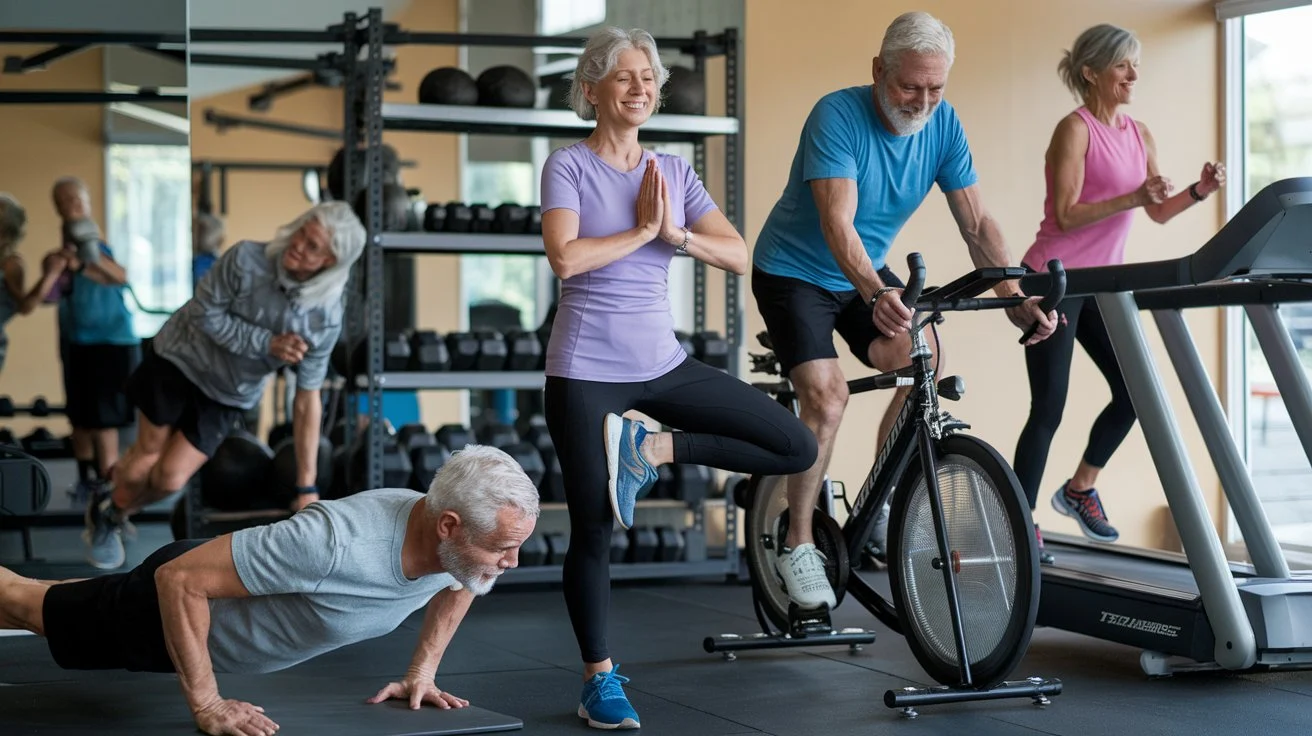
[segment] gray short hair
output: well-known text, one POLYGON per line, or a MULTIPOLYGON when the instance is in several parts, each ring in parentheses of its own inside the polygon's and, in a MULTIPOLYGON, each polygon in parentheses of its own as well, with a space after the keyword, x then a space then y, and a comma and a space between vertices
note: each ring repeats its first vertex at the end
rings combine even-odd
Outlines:
POLYGON ((486 535, 496 531, 498 513, 502 508, 509 507, 515 509, 528 518, 536 519, 540 512, 538 491, 519 464, 507 453, 494 447, 483 445, 468 445, 451 456, 434 477, 426 496, 426 507, 434 517, 447 510, 454 512, 479 535, 486 535))
POLYGON ((654 38, 647 31, 640 29, 623 30, 615 27, 606 27, 594 33, 588 40, 573 73, 569 97, 570 106, 582 120, 596 120, 596 109, 585 97, 583 83, 595 84, 606 78, 613 70, 621 53, 629 49, 638 49, 646 54, 651 64, 658 93, 653 105, 653 113, 659 111, 661 100, 659 91, 663 89, 668 77, 668 71, 661 62, 654 38))
POLYGON ((1091 84, 1083 75, 1083 69, 1087 67, 1098 74, 1123 60, 1137 58, 1142 47, 1134 32, 1109 24, 1098 24, 1081 33, 1070 50, 1066 51, 1058 65, 1058 74, 1062 81, 1078 100, 1084 101, 1091 84))
POLYGON ((908 51, 928 55, 945 55, 949 67, 953 64, 955 53, 955 42, 952 32, 942 21, 927 13, 919 11, 913 11, 898 16, 887 28, 880 50, 880 57, 885 67, 890 70, 896 70, 900 63, 902 54, 908 51))
POLYGON ((14 251, 25 235, 25 227, 27 219, 25 210, 15 197, 8 193, 0 192, 0 257, 7 257, 14 251))

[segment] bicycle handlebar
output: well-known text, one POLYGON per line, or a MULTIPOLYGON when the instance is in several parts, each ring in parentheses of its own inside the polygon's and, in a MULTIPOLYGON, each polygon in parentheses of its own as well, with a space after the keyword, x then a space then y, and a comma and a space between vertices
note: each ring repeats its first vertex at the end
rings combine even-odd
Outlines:
POLYGON ((907 259, 909 278, 907 283, 902 292, 902 302, 908 310, 914 310, 915 305, 919 298, 925 284, 926 270, 923 258, 919 252, 908 253, 907 259))
MULTIPOLYGON (((1046 314, 1054 309, 1063 300, 1066 287, 1066 276, 1063 265, 1059 259, 1051 259, 1047 264, 1050 277, 1050 287, 1048 291, 1040 301, 1039 306, 1042 312, 1046 314)), ((1025 332, 1019 340, 1019 344, 1024 345, 1037 331, 1039 324, 1036 320, 1025 332)))

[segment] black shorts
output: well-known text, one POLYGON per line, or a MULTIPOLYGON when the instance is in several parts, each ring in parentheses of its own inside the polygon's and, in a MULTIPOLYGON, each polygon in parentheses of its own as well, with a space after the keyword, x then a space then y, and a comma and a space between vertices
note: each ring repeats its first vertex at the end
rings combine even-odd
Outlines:
MULTIPOLYGON (((796 366, 812 360, 838 358, 832 335, 836 329, 851 351, 866 367, 871 367, 868 354, 870 345, 876 340, 885 338, 872 323, 872 307, 863 300, 857 290, 831 291, 802 280, 770 274, 753 268, 751 287, 784 375, 788 376, 796 366)), ((888 267, 878 269, 879 278, 888 286, 901 287, 905 285, 888 267)))
POLYGON ((76 582, 53 585, 48 589, 43 604, 45 634, 52 657, 61 668, 72 670, 122 669, 131 671, 171 673, 176 670, 166 647, 154 573, 160 566, 205 542, 205 540, 185 540, 167 544, 153 553, 137 567, 128 572, 101 576, 76 582))
POLYGON ((133 409, 126 391, 128 380, 141 361, 140 345, 91 345, 69 344, 65 354, 64 371, 65 405, 70 425, 80 429, 112 429, 129 426, 133 423, 133 409))
POLYGON ((141 363, 129 381, 128 396, 151 423, 176 429, 198 450, 210 458, 244 414, 243 410, 220 403, 205 395, 174 363, 157 355, 152 345, 147 345, 141 363))

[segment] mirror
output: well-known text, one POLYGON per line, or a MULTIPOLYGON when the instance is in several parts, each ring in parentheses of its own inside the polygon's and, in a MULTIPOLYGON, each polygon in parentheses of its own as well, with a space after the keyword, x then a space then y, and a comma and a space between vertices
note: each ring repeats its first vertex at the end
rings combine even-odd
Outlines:
MULTIPOLYGON (((0 3, 0 161, 0 193, 0 261, 6 277, 0 291, 0 340, 4 345, 0 384, 0 441, 11 441, 40 458, 52 478, 52 497, 41 514, 58 520, 45 519, 34 554, 52 561, 81 562, 80 524, 92 478, 113 464, 135 435, 135 414, 121 387, 140 358, 141 345, 191 293, 190 125, 187 105, 186 0, 44 0, 39 3, 0 3)), ((24 518, 0 515, 0 564, 23 561, 28 554, 24 518)))

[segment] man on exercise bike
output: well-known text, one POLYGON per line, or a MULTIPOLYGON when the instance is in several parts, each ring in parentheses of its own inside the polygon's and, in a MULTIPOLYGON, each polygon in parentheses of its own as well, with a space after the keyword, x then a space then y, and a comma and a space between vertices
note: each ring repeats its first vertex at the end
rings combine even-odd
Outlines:
MULTIPOLYGON (((791 600, 804 609, 835 606, 835 595, 825 575, 822 556, 813 543, 811 519, 849 394, 831 336, 836 329, 861 363, 884 372, 909 365, 911 313, 900 301, 902 282, 884 263, 893 239, 936 182, 944 193, 976 267, 998 267, 1014 265, 997 224, 983 206, 966 136, 953 107, 941 99, 954 56, 954 38, 945 24, 924 12, 901 14, 888 28, 872 67, 873 83, 828 93, 815 105, 804 126, 785 189, 767 219, 757 241, 751 286, 781 368, 798 393, 801 418, 816 435, 820 452, 813 468, 787 478, 790 522, 776 565, 791 600)), ((1008 311, 1011 321, 1023 329, 1039 324, 1029 344, 1046 339, 1055 330, 1055 313, 1043 314, 1035 297, 1008 311)), ((900 388, 879 426, 876 448, 883 443, 909 390, 900 388)), ((1022 296, 1018 282, 1009 279, 994 287, 998 297, 1022 296)))

